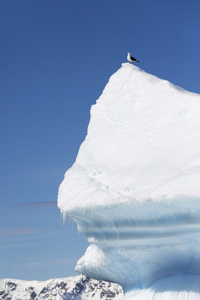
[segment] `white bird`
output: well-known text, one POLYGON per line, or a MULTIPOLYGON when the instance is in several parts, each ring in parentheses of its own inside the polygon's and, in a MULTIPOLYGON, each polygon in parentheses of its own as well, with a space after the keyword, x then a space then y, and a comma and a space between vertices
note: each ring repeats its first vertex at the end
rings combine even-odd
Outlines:
POLYGON ((127 56, 127 60, 132 63, 133 62, 140 62, 138 60, 131 56, 131 55, 128 51, 127 56))

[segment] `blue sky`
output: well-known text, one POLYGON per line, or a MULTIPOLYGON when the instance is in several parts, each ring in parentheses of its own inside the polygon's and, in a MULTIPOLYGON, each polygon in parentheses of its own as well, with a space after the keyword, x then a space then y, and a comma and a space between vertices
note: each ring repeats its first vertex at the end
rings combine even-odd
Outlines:
POLYGON ((126 60, 126 54, 129 50, 140 62, 139 66, 146 71, 191 91, 200 93, 200 38, 200 1, 172 0, 155 1, 143 0, 100 0, 0 0, 0 136, 1 141, 0 154, 1 165, 0 220, 0 276, 30 280, 34 279, 41 280, 57 277, 64 277, 77 274, 73 270, 77 260, 82 256, 88 244, 85 238, 77 232, 75 224, 69 219, 64 226, 59 211, 56 206, 57 192, 65 172, 74 162, 80 145, 85 137, 90 116, 90 107, 98 98, 109 78, 126 60))

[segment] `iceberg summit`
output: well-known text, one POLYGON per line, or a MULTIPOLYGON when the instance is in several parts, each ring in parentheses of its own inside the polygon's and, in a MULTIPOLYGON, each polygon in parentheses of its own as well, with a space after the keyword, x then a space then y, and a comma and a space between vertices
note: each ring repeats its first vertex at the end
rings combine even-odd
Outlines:
POLYGON ((91 244, 84 255, 77 263, 76 270, 80 273, 95 279, 110 281, 120 284, 124 289, 125 299, 160 300, 166 299, 171 300, 200 300, 200 95, 186 91, 168 82, 145 72, 139 68, 128 63, 124 63, 118 71, 112 75, 101 96, 91 108, 91 117, 86 138, 81 146, 75 163, 66 173, 64 179, 59 188, 58 205, 64 217, 69 216, 76 221, 78 229, 88 240, 91 244))

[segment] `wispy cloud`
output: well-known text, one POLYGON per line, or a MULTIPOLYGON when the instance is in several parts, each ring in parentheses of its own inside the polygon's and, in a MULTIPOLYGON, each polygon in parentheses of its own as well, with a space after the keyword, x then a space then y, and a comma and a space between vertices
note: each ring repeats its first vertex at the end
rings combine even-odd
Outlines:
POLYGON ((28 235, 33 234, 35 233, 35 229, 33 228, 1 228, 0 231, 0 236, 16 235, 28 235))
POLYGON ((55 262, 58 264, 63 264, 61 265, 65 264, 63 265, 73 264, 77 262, 78 258, 67 258, 69 259, 64 259, 56 260, 55 262))
POLYGON ((38 245, 38 242, 32 242, 34 241, 30 242, 29 240, 27 241, 18 243, 14 242, 14 243, 12 242, 8 243, 10 242, 0 244, 0 249, 8 249, 6 248, 10 249, 9 248, 15 249, 13 248, 23 248, 27 246, 31 247, 34 246, 38 245))
POLYGON ((23 264, 24 267, 31 268, 35 268, 39 266, 39 263, 35 261, 31 262, 30 262, 23 264))
POLYGON ((25 207, 23 208, 30 207, 41 207, 39 208, 55 207, 57 206, 57 202, 55 201, 41 201, 37 202, 31 202, 20 204, 14 205, 17 207, 25 207))
POLYGON ((55 201, 38 201, 34 202, 20 203, 13 205, 9 210, 9 207, 6 209, 1 213, 0 214, 0 219, 5 219, 8 215, 15 214, 19 214, 32 208, 38 209, 45 208, 56 208, 57 206, 57 202, 55 201))

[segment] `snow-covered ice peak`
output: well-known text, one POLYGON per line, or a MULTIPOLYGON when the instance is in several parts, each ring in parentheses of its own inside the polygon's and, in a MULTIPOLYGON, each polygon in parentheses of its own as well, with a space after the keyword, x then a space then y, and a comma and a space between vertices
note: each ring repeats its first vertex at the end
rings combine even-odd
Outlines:
POLYGON ((200 196, 200 188, 200 95, 188 92, 173 85, 167 81, 159 79, 128 63, 124 63, 120 69, 111 77, 102 94, 91 110, 91 118, 86 138, 81 146, 75 163, 71 169, 66 172, 64 180, 59 189, 58 205, 63 213, 77 207, 85 207, 132 201, 159 200, 163 197, 172 198, 176 196, 200 196))
MULTIPOLYGON (((81 146, 75 163, 66 173, 64 179, 59 188, 58 205, 63 215, 68 215, 76 220, 79 231, 85 235, 91 244, 85 254, 77 263, 76 270, 81 273, 94 278, 116 282, 123 286, 125 292, 141 289, 146 289, 166 277, 184 274, 197 277, 200 273, 200 99, 200 95, 186 91, 166 81, 149 74, 126 62, 110 79, 101 96, 91 110, 91 118, 86 138, 81 146)), ((180 293, 176 291, 171 297, 160 296, 155 299, 179 299, 180 293)), ((183 299, 190 299, 187 290, 183 299)), ((194 299, 200 299, 199 293, 195 294, 194 299)), ((154 299, 147 297, 141 299, 154 299)))

